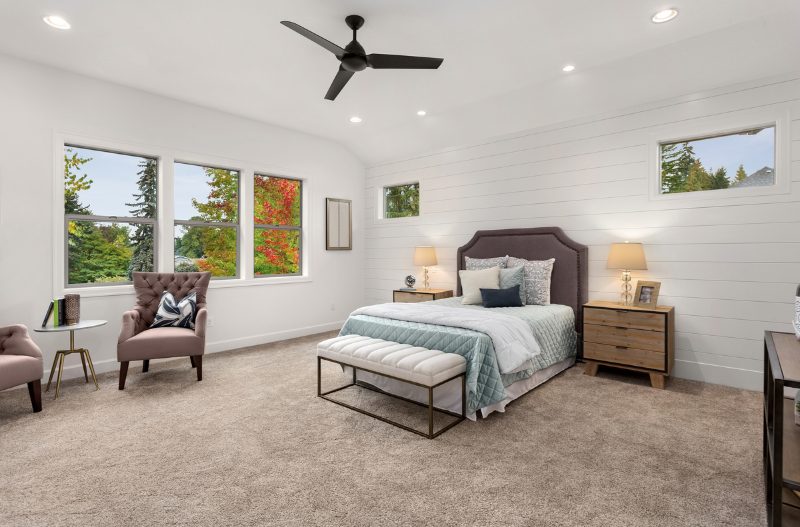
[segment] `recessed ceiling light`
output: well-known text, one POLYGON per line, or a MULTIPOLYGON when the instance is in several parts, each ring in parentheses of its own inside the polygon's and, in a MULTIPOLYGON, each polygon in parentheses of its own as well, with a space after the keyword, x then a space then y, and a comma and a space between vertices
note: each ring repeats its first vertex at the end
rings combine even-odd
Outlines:
POLYGON ((350 122, 354 123, 358 123, 361 122, 361 118, 355 116, 350 118, 350 122))
POLYGON ((575 68, 575 66, 571 65, 567 65, 561 70, 565 72, 570 72, 574 70, 575 68))
POLYGON ((44 22, 53 27, 60 29, 70 29, 70 24, 60 17, 56 16, 48 16, 43 18, 44 22))
POLYGON ((417 112, 417 115, 422 116, 426 115, 426 111, 425 110, 421 110, 417 112))
POLYGON ((676 9, 669 9, 660 12, 653 16, 652 21, 656 23, 662 23, 670 20, 676 17, 678 13, 676 9))

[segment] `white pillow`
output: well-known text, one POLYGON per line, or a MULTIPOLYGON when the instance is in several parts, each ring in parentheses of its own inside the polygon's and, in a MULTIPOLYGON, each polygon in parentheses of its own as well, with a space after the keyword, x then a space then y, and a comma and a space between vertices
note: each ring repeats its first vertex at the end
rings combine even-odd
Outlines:
POLYGON ((499 275, 500 267, 496 266, 487 269, 477 270, 463 270, 459 271, 459 275, 461 282, 463 296, 462 300, 462 304, 483 305, 480 289, 499 289, 499 275))

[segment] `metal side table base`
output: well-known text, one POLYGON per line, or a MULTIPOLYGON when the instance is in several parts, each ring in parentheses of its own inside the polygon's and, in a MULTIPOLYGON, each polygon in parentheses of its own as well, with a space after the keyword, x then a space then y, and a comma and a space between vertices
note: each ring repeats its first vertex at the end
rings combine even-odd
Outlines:
POLYGON ((96 387, 96 391, 100 389, 97 382, 91 358, 88 350, 84 348, 75 349, 74 344, 74 330, 70 330, 70 350, 57 350, 45 392, 48 393, 56 367, 58 363, 58 374, 54 399, 57 400, 63 368, 64 357, 73 353, 80 354, 82 364, 86 383, 89 383, 86 367, 87 361, 96 387))

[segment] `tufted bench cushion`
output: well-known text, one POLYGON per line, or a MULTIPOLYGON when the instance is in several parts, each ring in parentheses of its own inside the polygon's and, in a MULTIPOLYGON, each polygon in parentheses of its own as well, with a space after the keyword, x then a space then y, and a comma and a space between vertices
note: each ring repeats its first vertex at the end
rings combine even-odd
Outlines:
POLYGON ((393 377, 428 387, 435 386, 458 375, 466 372, 466 360, 461 355, 424 348, 356 335, 350 335, 333 338, 319 343, 317 349, 318 356, 358 368, 393 377))

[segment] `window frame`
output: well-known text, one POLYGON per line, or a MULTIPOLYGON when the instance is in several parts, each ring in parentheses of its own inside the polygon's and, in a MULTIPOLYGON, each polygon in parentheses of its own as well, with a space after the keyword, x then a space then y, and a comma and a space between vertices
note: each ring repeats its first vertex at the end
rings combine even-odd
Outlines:
MULTIPOLYGON (((174 246, 174 228, 179 225, 206 227, 219 227, 236 229, 236 270, 234 276, 216 277, 212 276, 211 281, 239 279, 241 276, 241 241, 242 231, 241 227, 242 209, 242 186, 243 170, 236 168, 229 168, 212 163, 201 163, 193 161, 187 161, 177 158, 173 160, 173 175, 175 165, 180 164, 196 166, 202 168, 208 168, 238 173, 236 190, 237 194, 237 219, 236 223, 230 222, 218 222, 191 220, 180 220, 173 215, 173 248, 174 246)), ((175 194, 173 188, 173 210, 174 212, 175 194)), ((172 270, 174 273, 174 248, 173 251, 173 265, 172 270)))
POLYGON ((114 149, 93 147, 65 141, 61 150, 61 168, 60 173, 62 180, 59 203, 61 208, 61 215, 63 219, 63 271, 64 289, 110 287, 133 284, 130 282, 110 282, 69 284, 69 221, 84 221, 98 223, 152 224, 154 238, 153 243, 153 270, 157 269, 159 254, 158 224, 161 169, 161 160, 156 156, 147 155, 114 149), (67 148, 78 148, 121 155, 136 157, 152 160, 156 162, 156 218, 138 218, 134 217, 70 214, 65 213, 63 203, 65 190, 63 180, 64 169, 63 164, 63 157, 67 148))
POLYGON ((681 201, 714 200, 726 201, 766 195, 787 194, 791 192, 791 163, 790 159, 791 145, 791 118, 789 110, 759 109, 695 119, 688 123, 684 122, 671 124, 660 127, 650 134, 648 144, 648 201, 652 202, 677 200, 681 201), (661 145, 706 139, 764 127, 775 127, 774 156, 774 184, 766 186, 731 188, 679 193, 662 193, 661 178, 661 145))
MULTIPOLYGON (((258 280, 276 277, 284 277, 303 276, 304 262, 304 206, 304 182, 302 179, 263 173, 256 171, 253 179, 255 182, 255 177, 269 177, 294 181, 299 182, 300 186, 299 199, 300 197, 300 209, 299 213, 300 221, 300 226, 293 226, 260 224, 255 222, 255 218, 253 218, 253 239, 258 230, 293 230, 299 232, 299 258, 298 264, 299 272, 295 273, 260 275, 255 274, 255 246, 253 249, 253 277, 258 280)), ((253 205, 255 204, 255 192, 253 192, 253 205)))
POLYGON ((165 273, 174 272, 174 162, 178 161, 202 166, 225 167, 239 171, 239 224, 237 267, 239 275, 236 279, 213 280, 209 286, 209 290, 241 287, 266 286, 313 282, 314 229, 304 227, 301 249, 304 254, 300 276, 270 275, 256 280, 253 275, 254 259, 252 255, 254 234, 253 221, 242 221, 242 218, 251 218, 254 195, 254 173, 270 174, 276 177, 300 180, 303 186, 302 225, 314 226, 313 206, 315 175, 247 159, 233 159, 150 144, 105 138, 65 129, 57 128, 53 130, 51 215, 52 221, 51 250, 52 273, 51 278, 53 299, 75 292, 85 298, 116 296, 135 297, 133 283, 127 282, 76 285, 67 289, 65 278, 65 240, 61 233, 65 231, 64 194, 64 145, 80 145, 90 149, 141 156, 141 152, 149 152, 144 157, 158 159, 157 203, 158 217, 156 222, 155 245, 155 271, 165 273))

